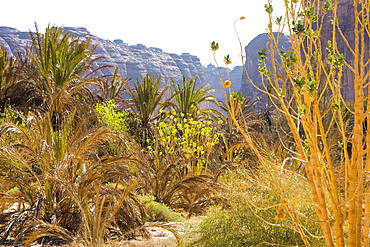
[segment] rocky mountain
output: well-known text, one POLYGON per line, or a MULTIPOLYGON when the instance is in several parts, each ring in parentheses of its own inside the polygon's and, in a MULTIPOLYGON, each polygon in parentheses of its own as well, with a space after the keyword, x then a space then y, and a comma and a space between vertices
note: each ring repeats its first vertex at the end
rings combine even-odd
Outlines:
MULTIPOLYGON (((112 41, 103 39, 93 35, 85 28, 64 27, 64 32, 69 32, 73 35, 79 36, 82 41, 90 36, 94 44, 98 44, 93 57, 98 57, 102 56, 106 58, 98 61, 96 66, 112 65, 119 68, 119 73, 126 77, 135 79, 140 77, 140 73, 143 75, 149 74, 149 76, 155 75, 162 78, 162 86, 167 85, 171 76, 177 82, 182 82, 183 74, 188 78, 198 76, 198 86, 207 84, 216 89, 215 95, 218 100, 223 100, 224 97, 217 68, 211 64, 207 67, 203 67, 198 57, 187 53, 183 53, 179 55, 171 53, 167 53, 158 48, 148 47, 142 44, 130 45, 119 39, 112 41)), ((10 56, 17 56, 17 51, 24 53, 26 49, 32 43, 29 32, 22 32, 14 28, 6 27, 0 27, 0 44, 8 51, 10 56)), ((242 74, 242 66, 237 66, 229 71, 230 79, 234 84, 234 91, 239 91, 242 74)), ((114 72, 114 68, 99 71, 96 76, 110 75, 114 72)), ((220 68, 223 78, 227 78, 226 68, 222 67, 220 68)))
MULTIPOLYGON (((354 65, 354 57, 347 45, 346 42, 347 41, 353 50, 355 50, 355 24, 353 0, 338 0, 337 4, 337 15, 340 28, 346 39, 345 41, 341 36, 337 30, 336 35, 336 40, 338 48, 339 53, 345 54, 344 55, 347 63, 352 66, 354 65)), ((354 101, 354 84, 355 76, 353 72, 345 65, 343 68, 342 86, 341 91, 343 96, 346 101, 354 101)), ((333 14, 330 10, 325 17, 323 24, 322 31, 322 49, 325 50, 328 40, 332 40, 332 29, 331 21, 333 18, 333 14)), ((369 58, 369 36, 365 31, 365 40, 364 62, 369 58)), ((365 71, 369 71, 369 65, 365 67, 365 71)), ((324 0, 321 0, 321 6, 323 6, 324 0)))
MULTIPOLYGON (((354 57, 346 43, 347 41, 354 51, 355 45, 355 35, 354 31, 355 27, 354 14, 353 0, 337 0, 337 15, 340 28, 346 39, 345 41, 341 36, 337 30, 336 40, 339 53, 344 54, 346 62, 352 67, 354 64, 354 57)), ((266 45, 269 41, 267 34, 260 34, 245 47, 246 59, 245 65, 251 80, 258 86, 262 86, 262 81, 258 69, 258 60, 259 58, 258 51, 266 48, 266 45)), ((342 86, 341 91, 343 96, 346 101, 354 101, 354 83, 355 75, 346 65, 343 68, 342 86)), ((322 28, 321 37, 322 51, 325 51, 328 40, 332 40, 332 32, 333 28, 331 22, 333 18, 333 14, 330 10, 325 17, 322 28)), ((247 76, 243 74, 241 85, 241 90, 245 92, 254 99, 262 95, 251 84, 247 78, 247 76)), ((365 46, 364 57, 364 62, 369 58, 369 47, 370 43, 368 34, 366 34, 364 41, 365 46)), ((283 36, 280 45, 286 50, 290 48, 290 42, 288 36, 283 36)), ((320 6, 322 7, 327 0, 320 0, 320 6)), ((365 73, 369 70, 369 65, 366 66, 365 73)), ((279 62, 280 58, 275 57, 279 62)), ((270 62, 267 67, 271 66, 270 62)))
MULTIPOLYGON (((258 59, 260 59, 258 52, 262 50, 262 49, 266 49, 266 58, 270 57, 269 52, 269 40, 267 32, 259 35, 250 42, 245 48, 245 66, 249 77, 252 82, 257 86, 263 90, 262 79, 258 70, 259 65, 258 59)), ((246 74, 242 73, 241 89, 240 90, 245 92, 246 94, 254 99, 263 96, 260 91, 253 86, 250 82, 246 74)), ((280 51, 285 50, 289 50, 291 46, 289 36, 282 34, 279 43, 278 47, 280 51)), ((275 59, 279 62, 281 62, 280 56, 276 50, 274 51, 275 59)), ((266 59, 266 66, 269 71, 272 67, 271 61, 266 59)), ((274 33, 276 39, 278 33, 274 33)))
MULTIPOLYGON (((162 86, 166 85, 170 81, 170 77, 174 78, 176 82, 181 82, 183 73, 189 78, 194 76, 198 76, 198 85, 208 84, 217 90, 215 95, 218 100, 222 100, 224 98, 218 70, 212 63, 206 67, 202 66, 199 58, 188 53, 184 53, 180 55, 163 52, 160 48, 149 47, 142 44, 130 45, 119 39, 112 41, 100 38, 91 34, 87 29, 83 28, 65 27, 64 31, 80 36, 81 40, 91 36, 93 42, 98 44, 94 57, 104 56, 106 59, 98 61, 97 66, 112 65, 119 68, 119 73, 125 77, 134 78, 140 77, 140 73, 144 75, 148 73, 150 76, 155 75, 162 78, 162 86)), ((249 76, 255 85, 262 88, 262 80, 259 73, 258 68, 259 51, 267 48, 269 42, 268 35, 265 33, 259 35, 250 42, 245 48, 245 66, 249 76)), ((16 46, 20 52, 25 52, 26 46, 31 44, 29 32, 22 32, 14 28, 6 27, 0 27, 0 44, 8 51, 10 55, 17 56, 16 46)), ((341 29, 351 47, 354 47, 355 38, 354 31, 354 14, 353 0, 338 0, 338 18, 341 29)), ((233 91, 244 91, 249 96, 255 99, 261 97, 261 93, 251 84, 244 72, 242 66, 237 66, 229 71, 230 79, 233 83, 233 91)), ((342 92, 346 101, 352 101, 354 98, 354 91, 353 87, 354 75, 349 68, 345 67, 343 72, 342 85, 342 92)), ((332 27, 330 23, 333 14, 329 12, 325 18, 322 33, 322 39, 323 51, 331 35, 332 27)), ((354 62, 353 55, 343 39, 337 34, 338 51, 344 54, 347 62, 352 66, 354 62)), ((291 45, 289 37, 283 34, 280 41, 279 46, 279 50, 286 50, 290 49, 291 45)), ((99 72, 98 76, 112 74, 115 69, 107 69, 99 72)), ((226 68, 220 67, 222 76, 226 81, 226 68)), ((365 40, 367 51, 369 47, 369 38, 366 34, 365 40)), ((271 68, 271 62, 267 61, 267 69, 271 68)), ((281 60, 275 52, 277 61, 281 60)), ((327 0, 319 0, 323 3, 327 0)), ((365 60, 370 56, 366 55, 365 60)), ((370 53, 365 50, 365 54, 370 53)))
MULTIPOLYGON (((212 87, 216 89, 215 95, 218 101, 223 101, 224 99, 224 95, 221 82, 219 71, 216 66, 210 64, 205 68, 208 80, 212 86, 212 87)), ((242 66, 236 66, 232 69, 229 69, 229 76, 230 80, 232 83, 232 91, 236 92, 240 91, 241 82, 242 78, 242 74, 244 73, 243 68, 242 66)), ((227 71, 226 67, 220 67, 221 74, 223 81, 227 80, 227 71)))
MULTIPOLYGON (((91 37, 93 43, 98 44, 93 57, 98 57, 102 56, 106 58, 97 62, 96 66, 111 65, 119 68, 119 73, 125 77, 134 78, 140 77, 140 73, 143 75, 149 74, 149 76, 155 75, 162 78, 163 85, 170 81, 170 77, 174 78, 178 82, 182 81, 183 73, 189 78, 197 76, 199 85, 208 84, 208 79, 204 68, 201 64, 199 58, 188 53, 184 53, 180 55, 163 52, 160 48, 148 47, 142 44, 130 45, 118 39, 113 41, 103 39, 93 35, 85 28, 64 27, 64 31, 79 36, 81 40, 91 37)), ((17 56, 17 49, 21 52, 25 52, 27 45, 30 46, 31 40, 29 32, 22 32, 14 28, 6 27, 0 27, 0 44, 8 51, 11 56, 17 56)), ((113 74, 114 68, 99 71, 96 75, 99 76, 113 74)))

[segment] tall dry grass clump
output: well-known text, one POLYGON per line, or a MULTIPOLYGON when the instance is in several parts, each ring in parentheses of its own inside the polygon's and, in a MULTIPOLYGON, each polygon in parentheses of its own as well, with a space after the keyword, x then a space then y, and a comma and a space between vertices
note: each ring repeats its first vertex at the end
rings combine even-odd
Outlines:
POLYGON ((49 115, 43 116, 39 114, 30 112, 28 116, 18 115, 19 123, 5 122, 0 129, 0 209, 0 221, 1 243, 14 238, 13 245, 21 243, 27 246, 38 240, 45 243, 49 241, 67 243, 74 240, 82 241, 87 246, 103 246, 105 241, 110 238, 128 238, 136 235, 147 236, 147 232, 143 228, 145 221, 145 213, 143 204, 133 192, 134 185, 133 176, 130 172, 131 166, 136 162, 132 153, 133 147, 121 136, 104 127, 95 129, 88 126, 88 118, 85 122, 75 121, 74 113, 62 122, 60 130, 55 130, 49 115), (125 145, 125 152, 120 156, 112 157, 107 154, 106 144, 114 139, 125 145))

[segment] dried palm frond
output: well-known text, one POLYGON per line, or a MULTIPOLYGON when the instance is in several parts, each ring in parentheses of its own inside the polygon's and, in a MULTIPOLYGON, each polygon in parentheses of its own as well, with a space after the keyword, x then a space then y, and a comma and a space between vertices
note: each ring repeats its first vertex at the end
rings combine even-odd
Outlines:
POLYGON ((129 144, 124 141, 125 137, 105 128, 92 129, 87 125, 88 119, 79 122, 74 120, 74 114, 63 120, 59 129, 55 130, 49 115, 44 116, 36 113, 30 112, 28 117, 20 115, 23 124, 10 123, 4 123, 0 130, 0 168, 2 181, 0 185, 1 208, 0 217, 1 244, 10 236, 15 237, 16 241, 26 244, 33 242, 39 239, 50 239, 67 242, 81 235, 87 245, 102 245, 107 238, 111 235, 123 236, 128 232, 146 236, 147 232, 143 230, 133 231, 145 225, 145 213, 141 202, 132 191, 133 189, 131 172, 133 164, 137 163, 129 144), (115 139, 127 145, 124 157, 111 157, 104 151, 106 143, 115 139), (109 182, 116 184, 115 188, 108 187, 109 182), (8 193, 12 188, 16 192, 8 193), (15 208, 10 208, 14 205, 19 205, 15 208))

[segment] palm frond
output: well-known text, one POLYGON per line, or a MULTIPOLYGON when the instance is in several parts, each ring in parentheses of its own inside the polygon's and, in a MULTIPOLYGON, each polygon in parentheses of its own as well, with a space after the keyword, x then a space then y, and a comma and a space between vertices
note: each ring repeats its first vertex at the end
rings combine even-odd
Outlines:
POLYGON ((202 104, 209 103, 214 105, 219 106, 217 101, 214 95, 209 95, 216 90, 212 88, 205 88, 209 85, 203 85, 196 89, 197 77, 192 77, 189 81, 184 74, 183 77, 182 86, 180 86, 180 83, 176 83, 173 78, 171 78, 170 87, 173 97, 174 101, 174 105, 176 109, 180 114, 184 114, 185 116, 190 118, 197 119, 202 116, 203 117, 212 117, 216 114, 223 115, 218 113, 219 111, 212 109, 202 109, 202 104))

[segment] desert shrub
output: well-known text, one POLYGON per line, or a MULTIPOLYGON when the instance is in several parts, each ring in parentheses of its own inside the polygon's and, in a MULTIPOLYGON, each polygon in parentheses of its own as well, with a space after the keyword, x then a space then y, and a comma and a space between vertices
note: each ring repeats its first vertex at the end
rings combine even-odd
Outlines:
POLYGON ((101 125, 105 125, 117 132, 121 133, 125 131, 128 131, 127 119, 128 113, 125 111, 120 111, 117 106, 112 99, 108 101, 103 102, 100 104, 96 104, 95 108, 98 114, 98 118, 101 125))
POLYGON ((112 156, 116 156, 125 155, 125 148, 141 150, 136 145, 135 137, 132 134, 131 119, 128 112, 131 109, 124 110, 120 109, 120 106, 113 100, 108 100, 99 104, 99 103, 95 105, 96 112, 100 127, 107 127, 115 132, 120 134, 122 138, 118 138, 109 141, 106 145, 106 152, 112 156))
MULTIPOLYGON (((370 100, 367 94, 369 87, 367 72, 369 67, 368 48, 364 41, 368 38, 369 1, 305 1, 301 0, 285 1, 285 18, 277 18, 275 23, 274 1, 267 0, 264 7, 269 16, 268 33, 269 40, 266 44, 266 48, 257 53, 260 57, 258 70, 261 76, 262 83, 252 79, 244 67, 248 80, 258 91, 266 96, 268 103, 284 116, 286 123, 284 128, 277 130, 278 137, 287 154, 285 160, 280 163, 281 171, 289 164, 291 171, 298 176, 301 170, 301 181, 310 185, 310 201, 316 208, 317 217, 323 231, 327 246, 370 246, 370 216, 370 199, 368 186, 369 176, 370 135, 366 135, 365 128, 370 125, 369 112, 364 106, 370 100), (281 35, 289 29, 291 48, 287 50, 282 46, 281 35), (348 115, 344 112, 351 109, 347 101, 355 101, 354 109, 348 115), (354 23, 350 31, 343 29, 343 24, 354 23), (348 18, 343 18, 342 6, 348 9, 348 18), (345 51, 348 47, 352 51, 349 57, 345 51), (291 169, 294 163, 298 165, 298 169, 291 169), (280 136, 286 134, 289 137, 285 140, 280 136), (353 37, 349 42, 347 37, 353 37), (345 121, 351 116, 350 121, 345 121)), ((271 168, 265 163, 273 164, 275 160, 270 160, 250 136, 248 127, 236 121, 244 114, 236 113, 233 108, 228 108, 230 116, 268 174, 271 168)), ((295 208, 289 203, 284 203, 285 210, 293 220, 295 227, 304 242, 305 246, 309 246, 309 236, 302 224, 295 208)), ((279 174, 271 174, 270 179, 282 199, 287 192, 279 186, 279 174)), ((220 72, 226 102, 231 93, 230 80, 223 80, 220 72)), ((215 52, 219 49, 218 43, 212 41, 211 50, 215 52)), ((225 58, 226 65, 232 62, 225 58)), ((245 56, 241 55, 243 65, 245 56)), ((237 20, 245 20, 244 16, 237 20)), ((242 44, 239 39, 241 49, 242 44)))
POLYGON ((155 135, 153 140, 147 139, 148 144, 147 148, 142 149, 142 153, 146 154, 150 159, 146 162, 148 170, 143 177, 142 187, 145 192, 154 196, 157 202, 163 203, 173 208, 184 210, 190 214, 197 214, 210 204, 215 199, 215 195, 222 189, 222 185, 217 181, 219 169, 207 169, 207 167, 221 167, 220 161, 216 162, 211 155, 214 146, 218 144, 219 140, 219 136, 217 128, 213 126, 211 121, 205 121, 182 118, 184 115, 177 116, 176 110, 173 110, 167 114, 169 115, 166 121, 156 122, 155 135))
MULTIPOLYGON (((169 121, 155 122, 156 126, 156 134, 152 145, 147 147, 152 154, 155 152, 159 151, 159 159, 166 154, 174 154, 179 152, 179 150, 183 151, 184 158, 192 161, 188 162, 189 172, 195 175, 206 174, 211 153, 215 150, 212 149, 219 143, 219 139, 221 135, 219 127, 214 125, 213 121, 207 120, 195 120, 192 118, 187 119, 183 113, 178 114, 173 108, 169 115, 169 121), (152 146, 156 146, 154 150, 152 146)), ((221 124, 222 120, 218 122, 221 124)))
POLYGON ((154 196, 138 195, 139 199, 144 203, 148 210, 147 219, 148 221, 152 221, 175 222, 180 222, 184 221, 183 215, 182 217, 180 213, 174 211, 164 204, 156 202, 154 196))
MULTIPOLYGON (((304 245, 299 233, 295 230, 291 219, 284 209, 284 204, 277 193, 271 189, 270 185, 264 174, 257 176, 261 186, 255 186, 252 179, 244 176, 239 173, 235 178, 240 180, 230 185, 229 198, 228 203, 224 207, 216 206, 210 207, 208 211, 199 223, 193 225, 191 230, 189 236, 197 236, 193 239, 188 241, 187 245, 192 246, 210 246, 215 247, 220 246, 268 246, 277 245, 300 246, 304 245)), ((299 193, 301 197, 309 198, 309 192, 307 186, 299 183, 295 177, 291 176, 286 176, 283 186, 289 193, 286 194, 286 201, 294 205, 295 209, 301 213, 299 220, 304 227, 307 235, 312 246, 325 246, 325 242, 322 237, 322 231, 319 224, 307 218, 317 220, 314 206, 306 203, 305 200, 295 201, 295 193, 299 193)))

